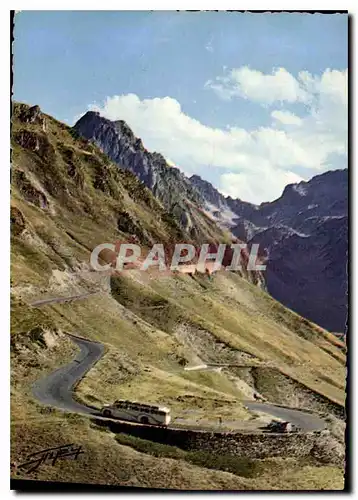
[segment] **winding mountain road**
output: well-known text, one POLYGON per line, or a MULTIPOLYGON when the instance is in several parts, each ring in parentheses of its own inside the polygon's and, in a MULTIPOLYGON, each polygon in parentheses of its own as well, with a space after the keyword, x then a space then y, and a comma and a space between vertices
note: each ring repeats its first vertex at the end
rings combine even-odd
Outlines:
POLYGON ((74 387, 93 365, 103 356, 104 348, 102 344, 70 335, 72 341, 78 345, 80 352, 73 361, 59 368, 47 376, 34 383, 32 387, 32 392, 36 399, 40 401, 41 403, 65 410, 77 412, 86 414, 99 415, 99 411, 82 404, 74 400, 73 395, 73 391, 74 387))
MULTIPOLYGON (((60 409, 83 414, 99 416, 100 412, 98 409, 92 408, 78 402, 73 397, 73 391, 75 386, 82 378, 103 355, 105 348, 101 343, 87 340, 73 335, 69 335, 70 339, 81 349, 73 361, 59 368, 47 376, 35 382, 32 387, 32 393, 37 400, 46 405, 50 405, 60 409)), ((253 401, 243 401, 243 404, 249 409, 255 411, 259 411, 290 422, 305 431, 319 430, 325 428, 325 421, 317 416, 304 411, 277 406, 267 403, 260 403, 253 401)), ((65 298, 54 298, 41 300, 31 303, 32 306, 37 307, 53 303, 79 299, 84 298, 93 293, 89 293, 65 298)), ((212 366, 203 364, 190 368, 186 368, 186 370, 205 370, 212 368, 216 369, 220 368, 220 364, 212 364, 212 366)), ((223 368, 228 365, 222 365, 223 368)))
POLYGON ((58 303, 63 303, 81 299, 100 293, 100 292, 96 291, 94 292, 88 292, 81 294, 71 296, 63 297, 58 297, 43 299, 35 301, 30 304, 33 307, 37 307, 49 304, 58 303))
MULTIPOLYGON (((305 431, 311 431, 324 429, 326 426, 326 422, 316 415, 301 410, 278 406, 268 403, 261 403, 254 401, 243 401, 243 403, 249 410, 262 412, 291 423, 305 431)), ((195 371, 220 370, 229 366, 241 366, 239 365, 221 364, 213 363, 209 363, 185 368, 186 371, 195 371)))

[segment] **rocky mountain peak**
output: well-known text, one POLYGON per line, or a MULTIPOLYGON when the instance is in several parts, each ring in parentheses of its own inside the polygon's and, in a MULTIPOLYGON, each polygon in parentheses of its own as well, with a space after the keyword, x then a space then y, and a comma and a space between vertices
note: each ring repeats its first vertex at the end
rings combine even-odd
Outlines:
POLYGON ((19 103, 15 109, 14 114, 20 122, 25 123, 33 124, 37 124, 41 126, 44 132, 46 131, 46 120, 39 106, 37 105, 30 107, 24 104, 19 103))
POLYGON ((207 215, 201 211, 204 204, 204 199, 200 193, 179 169, 168 164, 165 158, 161 153, 148 151, 143 145, 141 139, 137 138, 126 122, 122 120, 112 121, 99 115, 95 112, 88 112, 75 123, 74 129, 78 134, 94 143, 119 167, 133 172, 153 193, 157 197, 167 210, 173 214, 183 229, 196 236, 202 232, 203 226, 212 225, 216 227, 211 231, 214 235, 219 229, 215 224, 213 220, 209 220, 207 215))

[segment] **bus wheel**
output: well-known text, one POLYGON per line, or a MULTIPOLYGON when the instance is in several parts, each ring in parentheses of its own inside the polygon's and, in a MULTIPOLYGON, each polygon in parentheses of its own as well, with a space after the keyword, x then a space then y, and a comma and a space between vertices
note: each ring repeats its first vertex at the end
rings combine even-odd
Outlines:
POLYGON ((103 416, 107 417, 111 417, 112 415, 110 410, 106 409, 105 409, 102 414, 103 414, 103 416))
POLYGON ((149 422, 148 417, 143 416, 143 417, 140 418, 140 422, 143 424, 148 424, 149 422))

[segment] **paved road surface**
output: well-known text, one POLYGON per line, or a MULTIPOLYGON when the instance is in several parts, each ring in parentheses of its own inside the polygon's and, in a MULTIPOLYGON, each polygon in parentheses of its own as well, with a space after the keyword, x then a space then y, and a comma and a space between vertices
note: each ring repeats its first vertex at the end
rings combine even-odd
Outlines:
POLYGON ((82 294, 65 297, 58 297, 43 299, 35 301, 30 304, 31 306, 36 307, 42 306, 48 304, 66 302, 68 302, 88 297, 89 296, 99 293, 101 293, 97 291, 93 292, 87 292, 82 294))
POLYGON ((243 404, 250 410, 263 412, 292 423, 301 429, 307 431, 319 430, 325 428, 327 422, 315 415, 298 410, 294 410, 273 405, 266 403, 261 403, 248 401, 244 401, 243 404))
POLYGON ((99 412, 77 402, 73 399, 73 387, 84 375, 102 356, 105 348, 102 344, 82 339, 71 335, 71 339, 79 346, 80 352, 72 362, 61 367, 47 376, 34 383, 32 387, 33 394, 38 400, 44 404, 53 406, 58 408, 76 412, 98 415, 99 412))
MULTIPOLYGON (((47 376, 34 383, 32 387, 34 397, 44 404, 49 405, 65 410, 80 413, 100 416, 99 410, 94 409, 77 402, 73 398, 73 389, 76 384, 85 374, 102 356, 104 352, 104 346, 100 343, 87 340, 71 335, 71 339, 79 346, 80 352, 73 361, 59 368, 47 376)), ((303 411, 287 409, 266 403, 262 403, 246 401, 243 403, 251 410, 263 412, 288 421, 304 430, 309 431, 321 429, 325 427, 325 422, 315 415, 310 414, 303 411)))
MULTIPOLYGON (((258 411, 271 415, 282 420, 290 422, 301 429, 307 431, 319 430, 325 428, 326 424, 324 420, 313 414, 307 413, 307 412, 294 409, 285 408, 267 403, 261 403, 253 401, 243 401, 243 403, 249 410, 258 411)), ((198 371, 213 370, 236 365, 224 364, 217 364, 211 363, 209 364, 204 364, 183 368, 187 371, 198 371)))

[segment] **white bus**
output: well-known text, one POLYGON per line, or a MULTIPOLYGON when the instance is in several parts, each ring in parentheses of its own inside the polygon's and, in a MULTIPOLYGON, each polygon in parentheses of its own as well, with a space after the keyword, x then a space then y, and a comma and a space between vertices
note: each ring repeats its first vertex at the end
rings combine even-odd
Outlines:
POLYGON ((163 426, 169 425, 170 421, 170 411, 167 407, 123 400, 118 400, 111 404, 107 404, 103 406, 101 413, 104 417, 113 418, 117 418, 121 420, 125 420, 142 423, 143 424, 149 424, 163 426))

